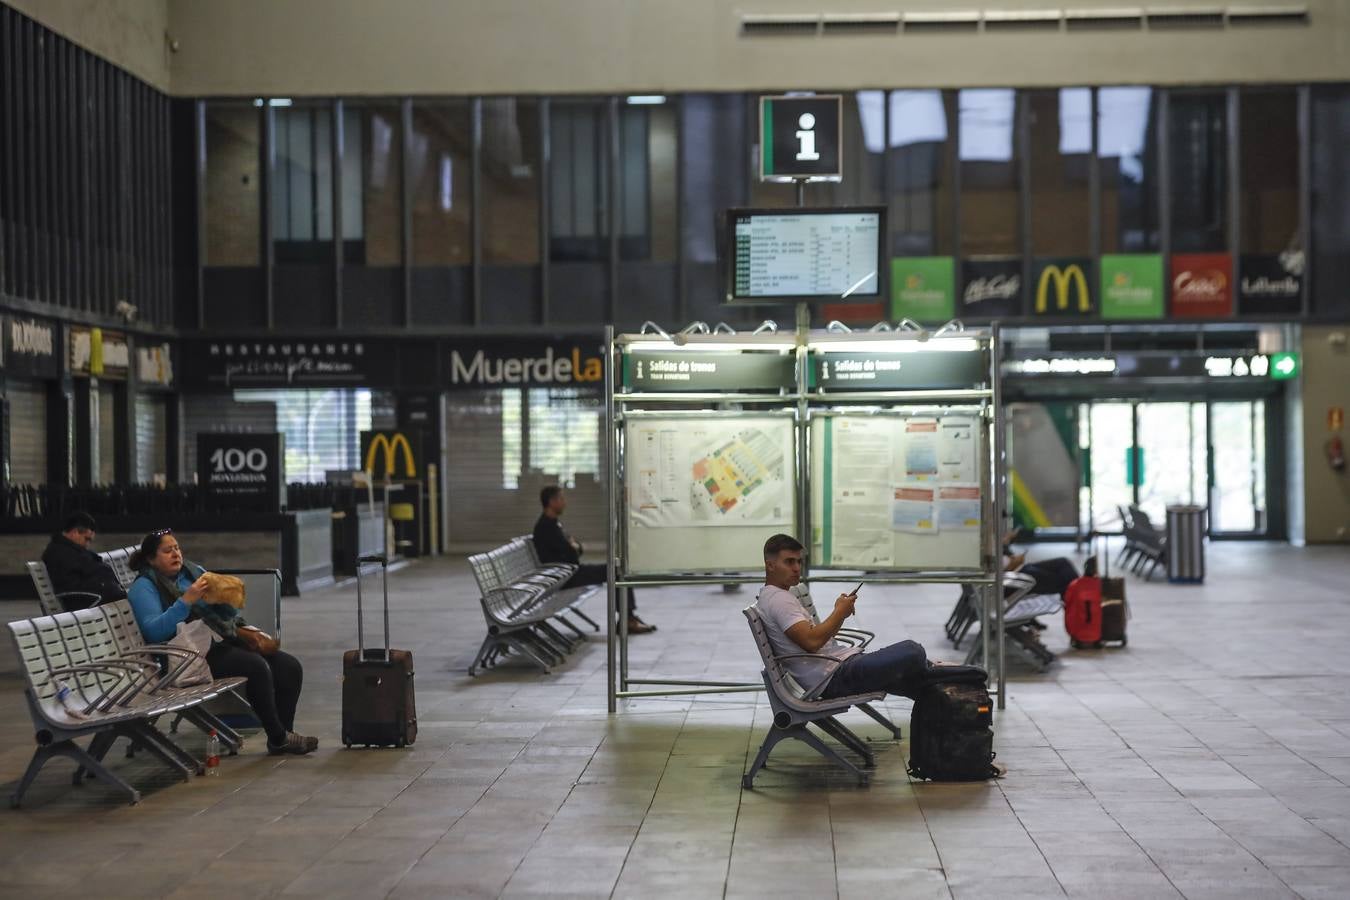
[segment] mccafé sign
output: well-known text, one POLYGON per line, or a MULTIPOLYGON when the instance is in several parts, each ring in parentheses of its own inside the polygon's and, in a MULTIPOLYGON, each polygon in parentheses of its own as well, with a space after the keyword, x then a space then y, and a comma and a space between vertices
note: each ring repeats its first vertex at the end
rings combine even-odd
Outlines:
POLYGON ((1033 308, 1036 315, 1087 315, 1094 312, 1095 306, 1087 273, 1091 267, 1089 259, 1039 259, 1036 264, 1034 304, 1033 308))
POLYGON ((1171 315, 1180 318, 1210 318, 1231 316, 1233 311, 1232 258, 1227 254, 1178 254, 1172 256, 1171 275, 1171 315))
POLYGON ((604 376, 603 361, 598 342, 581 340, 574 343, 550 343, 508 342, 502 343, 452 342, 447 347, 449 388, 459 388, 507 386, 602 386, 604 376))

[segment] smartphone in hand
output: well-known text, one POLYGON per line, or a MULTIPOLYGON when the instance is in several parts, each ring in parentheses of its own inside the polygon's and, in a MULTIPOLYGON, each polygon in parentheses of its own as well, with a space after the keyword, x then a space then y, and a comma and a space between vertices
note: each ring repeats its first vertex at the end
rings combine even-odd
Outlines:
POLYGON ((864 584, 864 582, 860 582, 850 593, 850 595, 856 597, 860 591, 864 584))

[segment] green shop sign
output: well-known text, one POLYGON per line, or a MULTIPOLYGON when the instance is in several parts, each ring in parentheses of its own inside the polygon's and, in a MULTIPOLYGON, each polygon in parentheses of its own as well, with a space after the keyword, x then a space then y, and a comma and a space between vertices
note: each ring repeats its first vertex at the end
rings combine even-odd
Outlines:
POLYGON ((954 262, 952 257, 903 257, 891 259, 891 312, 894 319, 909 318, 923 322, 944 322, 954 317, 954 262))
POLYGON ((1162 257, 1158 255, 1131 255, 1102 255, 1100 267, 1102 316, 1106 319, 1150 319, 1164 317, 1164 283, 1162 257))

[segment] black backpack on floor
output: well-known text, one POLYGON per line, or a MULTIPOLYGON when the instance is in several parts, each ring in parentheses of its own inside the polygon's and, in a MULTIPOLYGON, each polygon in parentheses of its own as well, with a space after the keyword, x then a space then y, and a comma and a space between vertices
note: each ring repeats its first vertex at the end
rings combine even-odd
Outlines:
MULTIPOLYGON (((992 702, 984 679, 963 678, 959 680, 932 680, 921 689, 912 711, 910 729, 910 758, 908 772, 913 778, 943 781, 983 780, 995 776, 992 722, 992 702)), ((933 672, 933 679, 942 678, 941 672, 933 672)))

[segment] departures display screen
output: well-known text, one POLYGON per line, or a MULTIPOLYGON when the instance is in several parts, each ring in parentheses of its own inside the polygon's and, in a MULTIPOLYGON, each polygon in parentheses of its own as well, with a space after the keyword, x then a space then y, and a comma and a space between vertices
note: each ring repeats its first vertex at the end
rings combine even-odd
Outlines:
POLYGON ((874 208, 835 209, 765 210, 732 210, 729 214, 730 234, 729 301, 817 300, 822 301, 876 300, 882 296, 882 240, 884 233, 884 211, 874 208))

